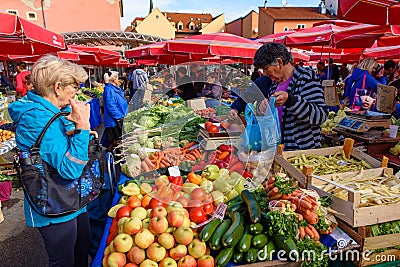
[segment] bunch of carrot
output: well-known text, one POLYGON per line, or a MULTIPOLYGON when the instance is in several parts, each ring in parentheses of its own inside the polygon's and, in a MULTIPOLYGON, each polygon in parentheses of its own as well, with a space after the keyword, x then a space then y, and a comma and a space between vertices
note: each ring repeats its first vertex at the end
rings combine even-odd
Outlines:
POLYGON ((166 149, 162 151, 158 151, 154 153, 149 157, 144 159, 141 164, 142 171, 147 172, 158 169, 173 166, 179 166, 181 161, 187 160, 194 161, 201 157, 201 153, 198 148, 192 149, 190 150, 188 149, 194 145, 190 143, 182 148, 177 147, 171 148, 166 149))
POLYGON ((318 208, 318 204, 316 200, 311 196, 304 193, 303 191, 299 190, 294 190, 289 199, 291 203, 295 204, 297 207, 296 212, 300 213, 309 224, 314 225, 318 223, 318 216, 315 212, 318 208))
POLYGON ((283 194, 279 192, 279 188, 278 187, 274 185, 275 179, 275 177, 270 177, 265 185, 265 189, 267 193, 267 199, 268 201, 282 199, 282 200, 286 200, 290 198, 291 196, 291 194, 283 194))

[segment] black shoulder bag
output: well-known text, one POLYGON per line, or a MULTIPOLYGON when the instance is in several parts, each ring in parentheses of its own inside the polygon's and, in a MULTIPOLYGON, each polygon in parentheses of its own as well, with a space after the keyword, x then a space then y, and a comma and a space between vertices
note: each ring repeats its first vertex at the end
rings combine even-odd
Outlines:
POLYGON ((88 155, 89 159, 81 175, 78 179, 64 179, 57 171, 57 170, 48 163, 41 159, 40 152, 40 144, 44 135, 51 123, 59 117, 68 115, 68 112, 61 112, 54 115, 46 125, 40 134, 37 140, 32 146, 28 152, 24 152, 18 151, 14 158, 14 164, 28 203, 36 212, 43 216, 50 217, 56 217, 68 215, 79 210, 84 207, 98 196, 101 192, 104 182, 101 147, 96 137, 89 142, 88 155))

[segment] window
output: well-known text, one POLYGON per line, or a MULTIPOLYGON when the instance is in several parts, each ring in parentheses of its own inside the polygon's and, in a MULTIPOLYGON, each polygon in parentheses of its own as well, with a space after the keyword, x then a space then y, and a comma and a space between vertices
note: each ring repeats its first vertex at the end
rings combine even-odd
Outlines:
POLYGON ((190 21, 193 21, 193 18, 190 18, 190 21))
POLYGON ((7 12, 13 14, 18 15, 18 11, 16 10, 7 10, 7 12))
POLYGON ((178 30, 181 30, 179 31, 183 30, 183 25, 181 24, 178 25, 178 30))
POLYGON ((194 25, 190 25, 189 27, 192 32, 194 29, 194 25))
POLYGON ((289 28, 288 27, 284 27, 283 31, 289 31, 289 28))
POLYGON ((297 24, 297 29, 302 29, 306 28, 306 25, 304 24, 297 24))
POLYGON ((159 15, 156 15, 155 18, 158 19, 159 19, 159 15))
POLYGON ((30 11, 26 12, 27 14, 27 19, 30 20, 37 20, 37 13, 35 12, 30 11))

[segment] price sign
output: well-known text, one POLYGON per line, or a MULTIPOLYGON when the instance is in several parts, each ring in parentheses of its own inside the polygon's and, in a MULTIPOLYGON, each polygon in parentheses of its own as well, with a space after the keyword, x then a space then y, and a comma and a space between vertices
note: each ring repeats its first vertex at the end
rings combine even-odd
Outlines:
POLYGON ((250 191, 254 191, 257 187, 257 184, 252 179, 248 178, 247 177, 244 181, 244 188, 250 191))
POLYGON ((376 108, 378 111, 390 114, 395 110, 396 93, 396 89, 394 86, 390 86, 379 84, 378 83, 376 108))
POLYGON ((336 106, 340 104, 337 90, 333 80, 324 80, 323 82, 322 80, 322 85, 324 88, 324 95, 325 103, 329 106, 336 106))
POLYGON ((172 166, 174 167, 169 167, 168 170, 170 176, 181 176, 180 170, 179 170, 178 166, 172 166))

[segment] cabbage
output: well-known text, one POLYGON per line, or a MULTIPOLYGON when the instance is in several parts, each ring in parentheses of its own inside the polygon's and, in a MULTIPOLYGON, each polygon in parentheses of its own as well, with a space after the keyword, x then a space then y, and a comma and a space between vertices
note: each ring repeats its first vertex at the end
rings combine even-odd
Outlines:
POLYGON ((131 154, 136 154, 138 153, 138 149, 141 148, 141 144, 137 143, 132 144, 128 149, 128 152, 131 154))
POLYGON ((138 142, 140 145, 144 145, 147 141, 148 140, 148 136, 147 133, 142 133, 138 135, 138 142))

